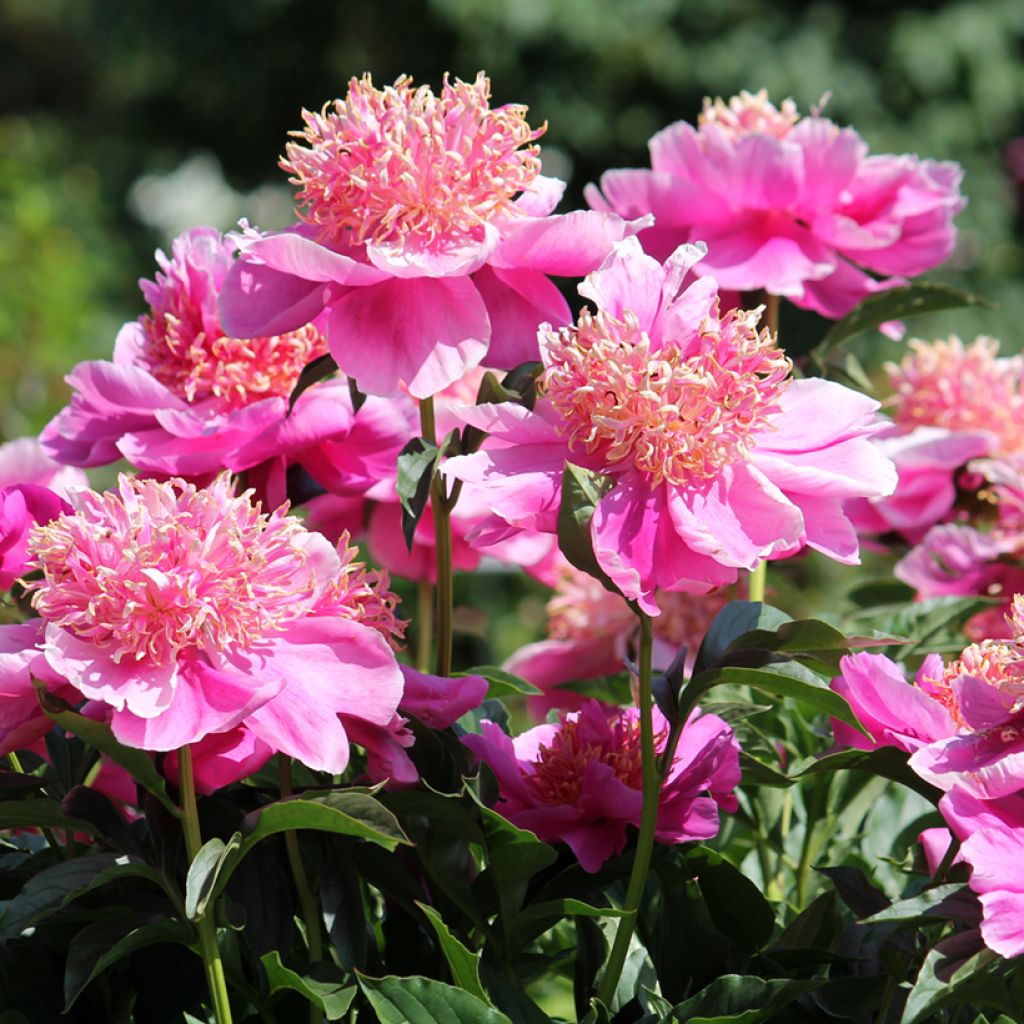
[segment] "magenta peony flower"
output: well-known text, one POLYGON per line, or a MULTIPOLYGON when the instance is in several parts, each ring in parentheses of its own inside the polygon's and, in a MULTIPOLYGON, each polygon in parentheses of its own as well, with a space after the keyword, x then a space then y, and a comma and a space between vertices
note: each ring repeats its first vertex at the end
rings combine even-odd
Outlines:
POLYGON ((611 170, 601 177, 601 191, 590 185, 586 195, 591 207, 633 217, 653 212, 656 224, 640 235, 646 250, 662 260, 681 243, 705 240, 710 254, 694 273, 713 276, 722 288, 743 292, 761 289, 832 318, 841 317, 867 296, 939 265, 952 251, 956 235, 951 220, 965 203, 958 190, 962 174, 958 164, 917 160, 914 156, 868 156, 867 146, 852 128, 842 129, 816 112, 802 119, 790 99, 776 109, 763 90, 755 95, 745 92, 727 103, 706 101, 696 129, 680 120, 656 134, 650 141, 651 169, 611 170))
MULTIPOLYGON (((577 710, 587 701, 586 695, 560 686, 571 681, 591 679, 623 671, 626 659, 637 657, 631 646, 637 631, 637 619, 621 596, 609 592, 598 581, 567 564, 563 558, 553 597, 547 603, 548 639, 524 646, 507 660, 504 667, 544 690, 544 695, 527 697, 527 706, 534 719, 543 722, 551 709, 577 710)), ((655 598, 661 613, 654 621, 653 668, 659 671, 668 669, 682 646, 689 647, 688 670, 711 621, 728 599, 724 592, 710 594, 658 593, 655 598)))
POLYGON ((599 502, 590 527, 593 547, 600 566, 627 598, 636 599, 647 614, 658 615, 654 590, 704 592, 737 579, 737 568, 752 569, 760 560, 787 556, 807 545, 848 564, 858 561, 858 539, 843 511, 844 500, 891 494, 897 479, 891 462, 868 440, 879 428, 876 402, 837 384, 818 379, 791 380, 789 362, 767 330, 757 331, 758 310, 720 313, 715 282, 706 277, 680 291, 685 274, 703 256, 700 247, 683 246, 662 266, 642 252, 636 239, 626 239, 579 290, 598 305, 598 313, 583 311, 576 327, 557 330, 542 324, 540 339, 544 369, 538 385, 542 395, 532 412, 516 405, 485 405, 462 409, 463 419, 491 434, 480 452, 447 460, 443 472, 462 480, 505 526, 506 536, 523 529, 555 532, 563 468, 567 461, 610 476, 615 485, 599 502))
POLYGON ((60 496, 43 486, 27 484, 0 488, 0 590, 6 591, 26 570, 28 559, 27 551, 29 534, 36 524, 49 522, 64 511, 70 511, 70 507, 60 496))
POLYGON ((918 426, 906 433, 887 432, 876 437, 875 442, 883 453, 894 462, 899 478, 895 492, 890 496, 873 499, 853 499, 845 505, 845 512, 859 533, 879 533, 898 532, 913 543, 920 541, 931 527, 946 520, 952 512, 957 498, 957 473, 972 459, 988 453, 992 448, 992 435, 985 432, 963 432, 928 426, 918 426))
POLYGON ((221 302, 224 322, 232 333, 243 336, 294 330, 327 310, 327 336, 337 364, 369 394, 393 395, 403 381, 416 399, 434 395, 485 359, 491 366, 510 367, 536 357, 535 326, 543 320, 567 323, 569 307, 547 275, 579 275, 595 268, 614 242, 636 229, 615 215, 582 211, 552 217, 565 185, 541 175, 536 141, 543 131, 529 128, 523 106, 489 107, 490 83, 482 72, 473 83, 445 79, 439 96, 404 77, 379 91, 368 76, 350 80, 347 95, 317 113, 303 111, 304 128, 288 146, 281 165, 297 188, 302 226, 268 236, 250 231, 241 237, 242 257, 227 279, 221 302))
MULTIPOLYGON (((542 841, 565 841, 586 871, 595 872, 611 856, 625 849, 628 825, 639 826, 642 803, 642 777, 638 714, 635 709, 613 709, 592 700, 554 725, 539 725, 512 740, 495 723, 482 722, 482 734, 463 736, 463 742, 496 773, 501 797, 494 809, 519 827, 533 831, 542 841)), ((709 839, 718 832, 718 807, 731 811, 737 806, 733 790, 740 780, 739 747, 728 725, 714 714, 694 715, 682 732, 669 775, 660 793, 656 840, 671 844, 709 839)), ((666 741, 669 726, 656 710, 655 715, 656 744, 660 753, 666 741)))
POLYGON ((143 471, 207 480, 224 467, 236 472, 274 464, 277 477, 266 485, 276 504, 283 500, 285 464, 303 455, 310 468, 329 461, 320 446, 339 443, 357 454, 347 458, 362 473, 362 490, 392 466, 404 439, 391 404, 372 398, 356 414, 345 381, 319 383, 302 394, 289 414, 288 399, 305 364, 327 351, 319 326, 306 322, 290 332, 242 340, 224 335, 216 302, 232 260, 232 246, 211 228, 195 228, 174 240, 171 259, 158 251, 156 280, 139 282, 151 311, 120 329, 113 360, 82 363, 67 378, 75 392, 70 403, 45 429, 41 438, 46 451, 61 462, 91 467, 124 458, 143 471))
POLYGON ((121 476, 115 491, 101 494, 82 490, 71 497, 75 511, 33 531, 29 549, 43 578, 31 585, 34 606, 44 621, 46 661, 84 696, 112 706, 111 728, 122 743, 150 750, 171 750, 244 724, 259 740, 318 769, 340 773, 348 762, 348 737, 339 715, 350 715, 380 726, 390 723, 402 695, 402 678, 390 646, 402 633, 387 585, 354 561, 355 551, 342 544, 338 551, 281 508, 268 516, 249 503, 249 494, 235 497, 225 473, 204 491, 179 479, 164 483, 121 476))

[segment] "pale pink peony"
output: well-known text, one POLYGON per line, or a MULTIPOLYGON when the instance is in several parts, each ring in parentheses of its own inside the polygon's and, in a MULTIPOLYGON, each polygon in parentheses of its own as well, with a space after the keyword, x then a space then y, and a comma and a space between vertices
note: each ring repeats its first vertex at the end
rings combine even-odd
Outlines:
POLYGON ((298 188, 301 226, 282 233, 262 235, 249 229, 241 238, 242 255, 222 294, 222 315, 230 331, 241 336, 291 331, 327 311, 327 336, 337 364, 369 394, 393 395, 403 381, 416 399, 437 393, 485 359, 492 366, 511 367, 536 357, 535 326, 544 319, 563 324, 570 316, 567 304, 547 275, 579 275, 595 268, 614 243, 637 228, 613 214, 582 211, 553 217, 565 184, 541 175, 536 140, 543 131, 530 129, 522 106, 489 107, 490 83, 482 73, 471 83, 445 78, 439 96, 404 77, 378 91, 368 75, 350 81, 346 97, 326 105, 320 113, 303 111, 304 127, 287 146, 282 165, 298 188))
POLYGON ((153 281, 139 281, 150 312, 120 329, 112 361, 83 362, 66 378, 74 390, 71 404, 53 419, 41 435, 45 450, 60 462, 92 467, 124 458, 143 471, 205 481, 224 468, 237 472, 260 467, 266 476, 274 466, 277 476, 265 486, 276 504, 283 498, 285 466, 302 456, 311 464, 324 459, 319 446, 339 443, 359 453, 349 461, 370 465, 369 480, 392 464, 402 442, 391 405, 376 398, 354 413, 346 382, 337 379, 305 390, 289 413, 288 399, 306 363, 326 353, 326 342, 317 324, 303 323, 290 332, 243 340, 226 335, 219 321, 218 296, 232 262, 232 245, 211 228, 195 228, 174 240, 171 258, 157 252, 159 270, 153 281))
POLYGON ((27 748, 38 742, 52 727, 53 721, 42 711, 33 683, 33 678, 44 685, 48 691, 65 700, 75 699, 75 693, 65 680, 48 665, 39 648, 42 637, 42 624, 38 619, 23 623, 0 625, 0 755, 27 748))
POLYGON ((763 289, 830 318, 840 318, 867 296, 937 266, 952 253, 955 237, 952 219, 965 202, 958 191, 962 173, 957 164, 917 160, 914 156, 869 156, 866 144, 852 128, 842 128, 817 113, 801 118, 791 100, 775 109, 764 90, 754 95, 744 92, 727 103, 706 100, 697 128, 679 120, 650 139, 651 169, 610 170, 601 177, 600 190, 588 186, 587 199, 592 207, 630 217, 653 213, 656 225, 640 234, 646 251, 663 260, 681 243, 706 241, 709 255, 693 272, 714 277, 722 288, 743 292, 763 289))
MULTIPOLYGON (((587 699, 583 693, 561 687, 563 683, 591 679, 623 671, 627 657, 634 660, 637 619, 622 597, 606 590, 600 583, 562 560, 554 594, 547 603, 547 639, 521 647, 503 666, 545 691, 544 695, 527 697, 527 707, 536 720, 543 721, 551 709, 578 710, 587 699)), ((713 618, 728 599, 724 591, 710 594, 658 593, 655 598, 661 613, 654 621, 652 658, 655 671, 668 669, 682 646, 688 647, 690 666, 703 637, 713 618)))
POLYGON ((0 487, 29 484, 45 487, 62 497, 67 497, 68 488, 88 486, 88 478, 79 468, 62 465, 47 455, 37 437, 22 437, 0 444, 0 487))
POLYGON ((893 395, 887 401, 894 423, 905 431, 922 426, 937 427, 960 433, 987 433, 991 439, 988 454, 1024 453, 1024 433, 1020 426, 1024 411, 1024 356, 998 357, 999 341, 982 335, 966 347, 956 335, 929 343, 913 338, 908 344, 911 350, 899 364, 886 364, 893 395))
MULTIPOLYGON (((592 700, 554 725, 539 725, 512 740, 495 724, 484 721, 481 735, 466 735, 463 740, 480 760, 488 764, 497 777, 500 797, 494 809, 518 827, 533 831, 542 841, 568 843, 584 870, 595 873, 610 856, 622 852, 627 842, 627 826, 638 826, 642 807, 642 770, 638 717, 636 709, 613 709, 592 700)), ((740 780, 739 747, 728 724, 713 714, 695 714, 683 729, 666 782, 660 792, 656 840, 670 844, 709 839, 717 833, 719 807, 732 812, 737 806, 733 790, 740 780)), ((669 732, 666 721, 655 711, 656 748, 662 752, 669 732)))
MULTIPOLYGON (((880 427, 876 402, 839 385, 819 379, 792 380, 789 362, 767 330, 758 330, 759 310, 720 313, 715 282, 706 277, 681 290, 685 275, 703 254, 697 246, 682 246, 663 266, 642 252, 636 239, 626 239, 579 289, 597 304, 598 313, 583 312, 576 327, 557 330, 546 324, 539 331, 544 369, 538 385, 542 395, 533 411, 512 404, 464 407, 461 417, 491 435, 479 453, 448 459, 443 472, 468 483, 467 489, 489 508, 508 536, 525 529, 555 533, 565 462, 608 475, 615 486, 600 500, 590 526, 596 561, 624 595, 657 616, 654 590, 704 592, 735 580, 738 568, 751 569, 762 559, 785 557, 809 545, 846 564, 858 562, 857 537, 842 508, 850 497, 878 497, 892 492, 897 480, 892 463, 868 440, 880 427)), ((492 527, 491 542, 502 534, 492 527)))
POLYGON ((344 543, 337 550, 282 509, 266 515, 244 495, 235 497, 225 474, 203 491, 179 479, 165 483, 120 476, 116 490, 102 494, 82 490, 71 497, 75 511, 35 530, 29 547, 43 578, 31 585, 34 606, 46 624, 44 650, 49 664, 86 697, 112 706, 112 730, 121 742, 148 750, 171 750, 244 725, 264 743, 317 769, 340 773, 348 762, 349 740, 339 715, 351 715, 382 727, 392 720, 402 694, 402 678, 391 647, 402 631, 386 581, 367 573, 344 543))

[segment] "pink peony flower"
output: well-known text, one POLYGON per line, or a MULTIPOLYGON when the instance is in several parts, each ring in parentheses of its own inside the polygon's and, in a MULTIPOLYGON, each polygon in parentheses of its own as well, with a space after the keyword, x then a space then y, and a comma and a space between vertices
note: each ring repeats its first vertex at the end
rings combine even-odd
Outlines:
POLYGON ((636 239, 626 239, 579 290, 597 303, 598 313, 583 312, 576 327, 556 330, 545 323, 539 332, 544 370, 538 385, 542 395, 532 412, 515 405, 486 405, 462 409, 462 418, 491 435, 480 452, 447 460, 443 472, 464 482, 504 525, 505 536, 524 529, 555 533, 563 469, 566 461, 609 476, 615 485, 599 502, 591 524, 592 546, 600 566, 627 598, 636 599, 647 614, 658 615, 654 590, 704 592, 735 580, 738 568, 751 569, 761 560, 788 556, 806 545, 848 564, 858 561, 858 538, 842 510, 846 499, 891 494, 897 480, 892 464, 868 439, 878 428, 876 403, 844 387, 819 379, 791 380, 789 362, 767 330, 757 331, 758 311, 719 310, 715 281, 704 277, 680 292, 682 280, 703 252, 696 246, 682 246, 663 266, 642 252, 636 239))
POLYGON ((369 394, 393 395, 403 381, 416 399, 435 394, 487 357, 488 365, 510 367, 536 357, 535 332, 539 321, 567 322, 569 307, 547 275, 580 275, 596 267, 614 242, 636 229, 613 214, 582 211, 552 217, 565 185, 541 175, 536 141, 544 129, 530 129, 522 106, 489 107, 490 83, 482 73, 471 83, 445 78, 439 96, 404 77, 379 91, 368 76, 350 80, 347 95, 317 113, 303 111, 304 127, 287 146, 282 166, 299 190, 301 227, 267 236, 249 230, 241 239, 242 257, 229 276, 221 299, 224 322, 239 337, 293 330, 327 310, 328 340, 337 364, 369 394))
MULTIPOLYGON (((612 709, 592 700, 554 725, 539 725, 512 740, 495 724, 484 721, 481 735, 466 735, 463 740, 480 760, 488 764, 498 778, 500 798, 494 809, 516 825, 534 832, 542 841, 563 841, 570 846, 584 870, 595 873, 607 859, 625 848, 628 825, 639 826, 642 803, 642 776, 638 716, 636 709, 612 709)), ((739 747, 729 726, 717 716, 695 714, 683 729, 670 771, 660 795, 656 840, 670 844, 709 839, 718 832, 718 806, 731 811, 737 806, 733 790, 740 780, 739 747)), ((655 711, 656 746, 663 750, 668 730, 667 722, 655 711)))
POLYGON ((0 756, 21 749, 27 749, 38 741, 52 728, 53 722, 41 709, 32 680, 42 681, 51 693, 66 700, 76 700, 76 694, 62 677, 50 668, 38 646, 42 638, 42 624, 38 619, 23 623, 0 625, 0 756))
MULTIPOLYGON (((635 651, 630 649, 637 630, 637 619, 621 596, 609 592, 596 580, 563 562, 553 597, 547 602, 548 638, 521 648, 506 661, 504 667, 544 690, 544 696, 527 697, 527 707, 535 720, 543 721, 551 709, 577 710, 588 700, 584 694, 560 686, 564 683, 595 678, 622 671, 627 658, 635 658, 635 651)), ((654 621, 653 666, 658 671, 667 669, 682 646, 689 647, 689 666, 710 623, 727 599, 725 592, 702 595, 679 593, 656 594, 656 600, 661 613, 654 621)))
POLYGON ((894 395, 887 401, 895 424, 906 431, 918 426, 933 426, 960 433, 986 433, 991 438, 987 454, 1024 452, 1024 434, 1019 427, 1024 412, 1024 356, 998 357, 999 341, 981 335, 966 347, 957 336, 948 339, 928 343, 914 338, 908 343, 911 351, 899 364, 886 364, 894 395))
POLYGON ((27 549, 29 533, 36 524, 49 522, 64 511, 70 511, 70 506, 54 492, 43 486, 25 484, 0 488, 0 590, 7 590, 26 570, 28 559, 27 549))
POLYGON ((402 694, 402 677, 390 646, 402 635, 386 580, 367 573, 344 542, 337 551, 321 536, 309 532, 282 507, 268 516, 250 503, 249 493, 235 497, 225 474, 203 491, 179 479, 165 483, 120 476, 116 490, 102 494, 82 490, 71 497, 74 511, 34 530, 29 549, 43 578, 32 584, 34 606, 44 621, 46 661, 85 697, 111 705, 113 732, 122 743, 150 750, 172 750, 243 724, 270 748, 296 757, 314 769, 340 773, 348 762, 348 737, 339 715, 350 715, 379 726, 390 723, 402 694))
POLYGON ((80 469, 62 465, 45 453, 37 437, 22 437, 0 444, 0 489, 25 483, 45 487, 62 497, 66 497, 68 488, 88 486, 88 479, 80 469))
POLYGON ((170 259, 158 251, 156 280, 139 282, 151 311, 120 329, 113 360, 82 363, 67 378, 74 391, 71 404, 54 418, 41 435, 45 450, 61 462, 91 467, 124 458, 146 472, 207 480, 223 468, 238 472, 270 463, 277 464, 278 477, 268 489, 278 504, 283 498, 285 464, 302 455, 312 468, 329 459, 319 449, 321 445, 342 443, 353 453, 347 460, 362 470, 363 490, 392 465, 403 441, 391 404, 373 398, 356 414, 344 380, 319 384, 304 392, 289 413, 288 398, 307 362, 326 352, 326 342, 317 325, 305 322, 289 332, 243 340, 225 335, 219 320, 217 298, 232 262, 232 246, 212 228, 196 228, 176 238, 170 259))
POLYGON ((914 156, 869 156, 866 144, 852 128, 842 129, 816 112, 803 118, 789 99, 777 110, 763 90, 755 95, 745 92, 727 103, 706 101, 696 129, 682 120, 657 133, 650 141, 651 169, 611 170, 601 177, 601 190, 588 186, 587 197, 591 207, 634 217, 653 212, 656 224, 640 235, 646 250, 662 260, 680 244, 704 239, 710 254, 694 273, 713 276, 722 288, 743 292, 763 289, 830 318, 841 317, 867 296, 937 266, 952 252, 956 235, 951 219, 965 203, 958 190, 962 174, 957 164, 917 160, 914 156))
POLYGON ((957 497, 956 479, 958 471, 972 459, 988 453, 992 447, 992 436, 985 432, 961 432, 936 427, 918 426, 906 433, 887 432, 876 437, 875 442, 883 453, 894 462, 899 478, 895 492, 889 496, 870 500, 854 499, 845 505, 846 513, 859 533, 886 533, 896 530, 913 543, 920 541, 927 530, 951 516, 957 497))
POLYGON ((867 750, 889 745, 910 753, 934 741, 956 734, 958 724, 949 709, 947 691, 936 687, 934 679, 943 673, 942 660, 936 655, 929 655, 921 666, 914 684, 908 683, 902 668, 884 655, 862 652, 843 657, 840 662, 841 676, 832 681, 831 687, 846 700, 861 723, 871 734, 870 738, 843 722, 831 721, 837 745, 867 750))

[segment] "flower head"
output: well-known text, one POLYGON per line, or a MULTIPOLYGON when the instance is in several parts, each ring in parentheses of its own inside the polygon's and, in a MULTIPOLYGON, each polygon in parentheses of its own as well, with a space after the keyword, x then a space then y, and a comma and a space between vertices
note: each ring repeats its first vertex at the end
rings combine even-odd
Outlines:
POLYGON ((841 128, 815 111, 802 118, 790 99, 775 107, 764 90, 754 94, 745 92, 727 102, 706 100, 696 127, 679 120, 650 139, 651 168, 610 170, 586 194, 591 207, 633 217, 652 212, 656 222, 638 236, 652 255, 663 259, 679 244, 704 240, 710 255, 694 273, 714 276, 722 288, 739 291, 763 289, 834 319, 844 315, 865 297, 936 266, 951 253, 956 235, 951 220, 964 203, 959 190, 961 171, 955 164, 921 161, 912 156, 869 156, 866 144, 852 128, 841 128))
POLYGON ((81 490, 72 496, 73 510, 32 531, 28 549, 42 577, 30 585, 35 607, 45 624, 44 652, 50 665, 84 695, 112 707, 112 729, 121 742, 146 749, 168 750, 245 725, 268 749, 286 752, 323 771, 341 771, 348 760, 348 742, 341 716, 349 715, 383 727, 393 719, 402 691, 402 678, 389 643, 400 635, 393 596, 354 562, 355 551, 342 544, 340 552, 281 508, 269 514, 250 501, 252 492, 234 495, 227 473, 203 490, 178 478, 165 482, 120 476, 116 489, 104 494, 81 490))
POLYGON ((987 430, 996 440, 997 451, 1004 453, 1024 452, 1024 434, 1019 426, 1024 413, 1024 357, 998 357, 999 341, 982 335, 966 347, 957 336, 929 343, 915 338, 908 343, 911 351, 899 364, 886 364, 894 395, 889 399, 894 423, 906 429, 926 425, 962 432, 987 430))
MULTIPOLYGON (((585 870, 595 872, 607 858, 625 848, 627 825, 638 825, 642 803, 642 764, 637 710, 608 707, 592 700, 554 725, 539 726, 511 740, 494 724, 484 721, 482 735, 466 735, 463 740, 497 774, 500 796, 496 810, 518 826, 532 830, 544 841, 564 841, 571 847, 585 870)), ((684 728, 660 796, 656 839, 669 844, 712 837, 718 830, 718 808, 736 809, 732 790, 739 781, 738 745, 728 725, 714 715, 693 716, 684 728)), ((656 743, 659 754, 663 751, 669 731, 665 720, 655 713, 656 743)))
POLYGON ((395 247, 451 247, 479 237, 483 227, 498 215, 513 212, 512 198, 530 187, 540 171, 539 148, 533 144, 546 130, 529 127, 524 106, 510 105, 490 109, 490 80, 481 72, 472 83, 445 77, 438 97, 428 86, 413 87, 411 78, 403 75, 391 86, 376 90, 369 74, 350 80, 346 97, 325 105, 320 114, 303 110, 304 129, 294 133, 280 167, 290 174, 306 219, 325 241, 395 247))

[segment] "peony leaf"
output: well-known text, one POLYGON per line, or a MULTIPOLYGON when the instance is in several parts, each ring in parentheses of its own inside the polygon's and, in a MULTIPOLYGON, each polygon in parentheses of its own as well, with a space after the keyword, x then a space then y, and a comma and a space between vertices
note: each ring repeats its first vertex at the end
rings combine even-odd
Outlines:
POLYGON ((334 964, 326 963, 310 964, 305 975, 301 975, 282 964, 280 951, 274 950, 265 954, 261 958, 271 993, 286 990, 297 992, 319 1010, 328 1021, 338 1020, 348 1012, 357 991, 356 985, 345 985, 346 974, 334 964))
POLYGON ((561 498, 557 523, 558 546, 562 553, 572 565, 600 582, 608 590, 617 594, 621 593, 599 566, 593 551, 591 535, 591 522, 598 503, 615 485, 614 480, 605 475, 566 463, 562 479, 561 498))
MULTIPOLYGON (((289 396, 288 409, 290 414, 300 396, 313 385, 325 379, 338 371, 338 366, 331 354, 325 354, 314 359, 303 368, 289 396)), ((354 409, 359 409, 355 402, 355 394, 353 394, 353 403, 354 409)))
POLYGON ((402 506, 402 528, 407 547, 411 552, 416 529, 428 501, 436 467, 441 451, 434 442, 425 438, 414 438, 403 447, 397 458, 397 471, 396 490, 402 506))
POLYGON ((474 995, 448 985, 421 976, 405 977, 390 976, 377 979, 359 976, 359 984, 382 1024, 512 1024, 509 1018, 474 995))
POLYGON ((450 969, 453 981, 458 988, 475 996, 490 1006, 490 1002, 481 984, 479 970, 481 954, 472 952, 454 936, 437 911, 424 903, 417 901, 416 905, 421 910, 435 932, 440 946, 450 969))

